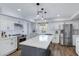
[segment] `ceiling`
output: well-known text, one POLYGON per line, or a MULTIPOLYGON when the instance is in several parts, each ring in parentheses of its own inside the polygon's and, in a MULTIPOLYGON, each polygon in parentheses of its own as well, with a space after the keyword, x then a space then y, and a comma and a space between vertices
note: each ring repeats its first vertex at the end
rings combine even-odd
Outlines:
MULTIPOLYGON (((68 19, 74 15, 75 13, 79 12, 79 3, 41 3, 40 2, 39 9, 44 8, 45 10, 46 12, 47 10, 46 18, 47 16, 47 20, 52 20, 61 19, 65 20, 63 19, 68 19), (58 15, 59 15, 59 16, 58 17, 58 15)), ((37 11, 37 8, 36 3, 0 3, 0 9, 3 14, 6 14, 11 16, 23 18, 24 19, 33 21, 35 19, 37 11), (17 9, 21 9, 21 11, 17 11, 17 9)))

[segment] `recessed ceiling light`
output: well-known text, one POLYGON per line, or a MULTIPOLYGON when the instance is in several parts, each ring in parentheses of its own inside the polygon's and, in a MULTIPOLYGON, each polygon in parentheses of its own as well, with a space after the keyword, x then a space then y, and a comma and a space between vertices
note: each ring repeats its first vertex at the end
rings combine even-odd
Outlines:
POLYGON ((17 9, 17 11, 21 11, 21 9, 17 9))

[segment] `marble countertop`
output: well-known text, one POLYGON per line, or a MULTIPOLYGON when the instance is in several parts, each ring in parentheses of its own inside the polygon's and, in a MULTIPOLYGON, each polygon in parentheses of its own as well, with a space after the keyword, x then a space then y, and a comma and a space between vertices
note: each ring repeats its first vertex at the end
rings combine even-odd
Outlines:
POLYGON ((0 37, 0 41, 3 41, 15 38, 17 36, 14 36, 10 37, 2 37, 4 38, 0 37))
POLYGON ((41 35, 34 37, 30 39, 28 39, 25 41, 20 43, 20 45, 23 45, 30 46, 38 48, 47 49, 49 45, 53 38, 53 35, 41 35))

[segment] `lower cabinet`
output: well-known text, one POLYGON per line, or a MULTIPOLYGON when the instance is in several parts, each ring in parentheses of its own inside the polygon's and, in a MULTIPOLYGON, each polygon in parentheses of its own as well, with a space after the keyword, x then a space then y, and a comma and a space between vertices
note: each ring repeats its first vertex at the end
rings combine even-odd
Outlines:
POLYGON ((55 34, 52 40, 52 43, 59 43, 59 35, 57 34, 56 36, 55 34))
POLYGON ((50 54, 48 49, 43 49, 34 47, 22 45, 21 50, 21 56, 48 56, 50 54))
POLYGON ((79 35, 74 35, 72 36, 73 38, 73 46, 76 46, 76 38, 79 37, 79 35))
POLYGON ((79 56, 79 38, 77 38, 76 41, 76 52, 79 56))
POLYGON ((6 39, 4 37, 0 42, 0 56, 3 56, 8 55, 13 52, 17 49, 17 38, 16 37, 13 37, 9 38, 6 39))

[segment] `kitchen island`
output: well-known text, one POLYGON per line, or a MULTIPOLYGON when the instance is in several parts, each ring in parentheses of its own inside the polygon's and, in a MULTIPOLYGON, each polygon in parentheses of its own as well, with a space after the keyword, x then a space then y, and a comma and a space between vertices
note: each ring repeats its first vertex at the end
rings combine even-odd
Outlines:
POLYGON ((34 37, 25 41, 19 44, 22 46, 21 49, 21 55, 24 56, 42 56, 49 55, 49 53, 47 52, 49 52, 48 48, 50 43, 52 40, 53 36, 51 35, 41 35, 34 37))

